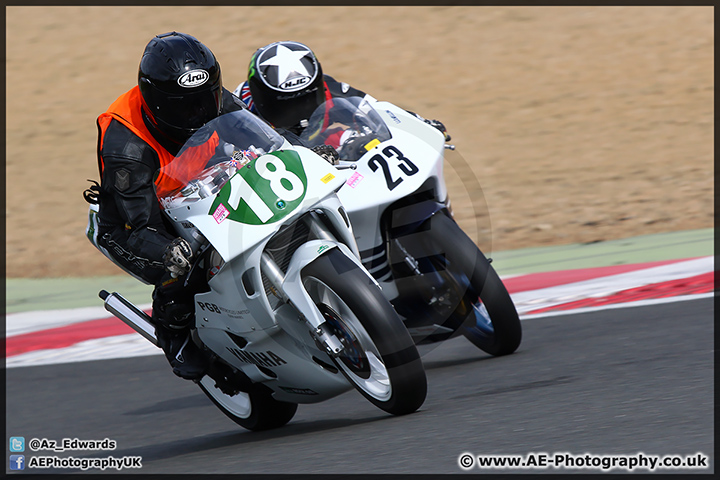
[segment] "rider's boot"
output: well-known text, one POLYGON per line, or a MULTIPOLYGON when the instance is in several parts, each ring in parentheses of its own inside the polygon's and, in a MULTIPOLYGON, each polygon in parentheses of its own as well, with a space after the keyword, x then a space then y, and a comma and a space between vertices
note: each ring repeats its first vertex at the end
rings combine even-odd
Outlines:
POLYGON ((212 361, 210 354, 199 348, 191 338, 189 325, 185 328, 173 328, 158 323, 155 331, 159 346, 161 347, 175 374, 180 377, 191 380, 199 380, 207 373, 212 361))
POLYGON ((252 381, 243 373, 221 361, 217 361, 212 353, 197 346, 191 335, 192 313, 188 312, 187 305, 178 305, 171 301, 154 310, 154 314, 162 312, 162 319, 155 316, 155 331, 158 344, 163 350, 167 359, 176 375, 183 378, 196 381, 207 375, 216 382, 216 386, 228 395, 234 395, 241 391, 248 391, 252 386, 252 381), (172 323, 167 322, 172 319, 172 323))
POLYGON ((159 284, 153 293, 153 307, 152 316, 158 344, 162 349, 175 374, 180 377, 196 381, 206 374, 212 362, 212 357, 210 353, 202 350, 193 340, 190 335, 195 313, 194 309, 193 290, 183 286, 183 282, 173 278, 169 278, 159 284))

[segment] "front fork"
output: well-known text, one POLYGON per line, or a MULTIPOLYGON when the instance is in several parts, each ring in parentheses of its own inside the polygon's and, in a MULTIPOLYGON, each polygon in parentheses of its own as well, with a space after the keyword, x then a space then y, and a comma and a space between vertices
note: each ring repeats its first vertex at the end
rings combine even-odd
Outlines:
MULTIPOLYGON (((285 273, 267 252, 262 253, 260 263, 261 270, 284 302, 292 306, 298 313, 301 319, 306 322, 310 330, 310 334, 315 340, 319 347, 332 357, 339 357, 345 348, 344 344, 340 341, 303 286, 301 273, 303 268, 312 262, 325 252, 333 248, 337 248, 355 263, 364 271, 366 271, 359 259, 356 245, 352 244, 353 250, 340 240, 336 239, 334 234, 323 223, 315 212, 311 212, 308 223, 313 239, 299 246, 294 253, 285 273)), ((370 274, 366 272, 375 284, 379 286, 370 274)))
MULTIPOLYGON (((412 330, 419 328, 424 331, 431 324, 438 328, 437 333, 455 331, 463 322, 459 319, 470 313, 471 307, 466 302, 466 291, 469 285, 464 278, 453 273, 453 266, 446 264, 442 252, 436 250, 432 236, 444 232, 432 232, 426 228, 427 224, 434 215, 451 215, 448 204, 424 197, 417 200, 415 204, 401 205, 404 210, 417 209, 413 212, 408 212, 407 218, 415 218, 415 222, 400 226, 384 223, 389 263, 399 290, 399 295, 393 302, 396 308, 406 319, 406 326, 412 330)), ((397 217, 391 213, 384 219, 394 219, 397 217)))
POLYGON ((397 238, 393 238, 392 241, 398 251, 402 253, 403 257, 403 261, 413 275, 427 279, 430 293, 427 302, 429 306, 433 307, 436 305, 447 303, 450 299, 452 290, 438 272, 434 270, 423 273, 420 269, 420 265, 417 259, 409 253, 397 238))
POLYGON ((268 279, 282 300, 292 306, 309 326, 311 335, 324 349, 330 356, 337 357, 342 351, 344 347, 340 341, 331 331, 325 320, 322 316, 316 314, 316 308, 307 304, 307 300, 301 297, 299 302, 290 298, 284 287, 286 276, 267 252, 263 252, 261 258, 261 271, 268 279), (308 311, 308 315, 302 314, 303 310, 308 311), (304 309, 300 306, 304 304, 307 308, 304 309))

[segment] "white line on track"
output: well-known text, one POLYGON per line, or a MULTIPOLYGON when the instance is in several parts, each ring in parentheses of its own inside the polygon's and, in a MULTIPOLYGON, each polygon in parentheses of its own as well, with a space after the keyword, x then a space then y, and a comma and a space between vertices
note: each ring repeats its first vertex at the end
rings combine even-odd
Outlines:
POLYGON ((512 296, 519 314, 521 314, 574 301, 592 298, 602 298, 626 290, 652 284, 687 278, 713 271, 714 257, 703 257, 701 258, 609 276, 540 289, 518 292, 512 296))
POLYGON ((526 320, 565 315, 569 315, 608 310, 626 308, 630 308, 678 302, 693 300, 704 298, 710 298, 714 295, 712 291, 707 293, 669 297, 642 300, 631 302, 601 305, 602 306, 576 308, 567 310, 558 310, 533 314, 520 314, 520 320, 526 320))
MULTIPOLYGON (((514 293, 512 297, 522 320, 599 311, 608 309, 627 308, 712 297, 712 293, 653 299, 532 314, 527 312, 588 298, 600 298, 625 290, 651 284, 686 278, 713 271, 714 257, 701 258, 604 277, 552 287, 514 293)), ((161 350, 155 347, 137 334, 133 333, 83 341, 68 347, 27 352, 7 358, 6 363, 7 368, 61 363, 162 354, 161 350)), ((44 330, 87 321, 112 317, 102 306, 74 309, 19 313, 6 315, 6 337, 44 330)), ((151 305, 140 305, 141 310, 149 310, 151 305)))

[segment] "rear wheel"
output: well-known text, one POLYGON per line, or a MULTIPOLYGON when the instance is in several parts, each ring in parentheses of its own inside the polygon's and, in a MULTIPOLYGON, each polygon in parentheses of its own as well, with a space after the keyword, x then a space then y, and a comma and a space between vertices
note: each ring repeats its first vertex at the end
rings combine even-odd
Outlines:
POLYGON ((337 249, 333 248, 304 268, 302 273, 303 285, 325 319, 330 330, 343 345, 343 351, 332 360, 348 380, 362 395, 379 408, 391 414, 400 415, 415 412, 425 400, 427 389, 426 376, 417 349, 402 322, 392 307, 366 273, 337 249))
POLYGON ((275 400, 272 396, 270 390, 260 385, 253 385, 248 392, 242 392, 231 396, 224 393, 215 386, 215 380, 205 375, 198 384, 203 391, 222 412, 236 423, 247 429, 255 431, 266 430, 283 426, 289 422, 295 414, 297 409, 297 404, 275 400))

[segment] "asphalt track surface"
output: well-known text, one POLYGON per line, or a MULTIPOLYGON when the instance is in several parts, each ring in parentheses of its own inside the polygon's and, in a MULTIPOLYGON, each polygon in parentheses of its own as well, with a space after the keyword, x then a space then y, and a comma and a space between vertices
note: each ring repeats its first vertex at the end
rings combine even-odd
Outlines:
MULTIPOLYGON (((656 470, 656 473, 714 473, 714 404, 713 297, 694 300, 537 318, 523 319, 523 343, 514 355, 492 359, 461 337, 421 349, 429 383, 428 399, 417 413, 401 417, 389 416, 352 391, 323 403, 300 406, 294 419, 281 429, 256 433, 243 430, 218 411, 196 386, 173 376, 163 356, 156 356, 7 369, 7 435, 43 439, 115 440, 118 446, 113 451, 25 452, 26 457, 45 455, 84 457, 142 456, 142 468, 121 473, 151 473, 416 474, 466 473, 458 464, 460 454, 499 455, 566 452, 575 455, 692 455, 701 453, 709 457, 708 470, 656 470)), ((602 470, 503 470, 530 473, 602 473, 602 470)), ((73 470, 45 469, 34 473, 69 473, 73 470)), ((467 473, 489 473, 494 471, 472 468, 467 473)))

